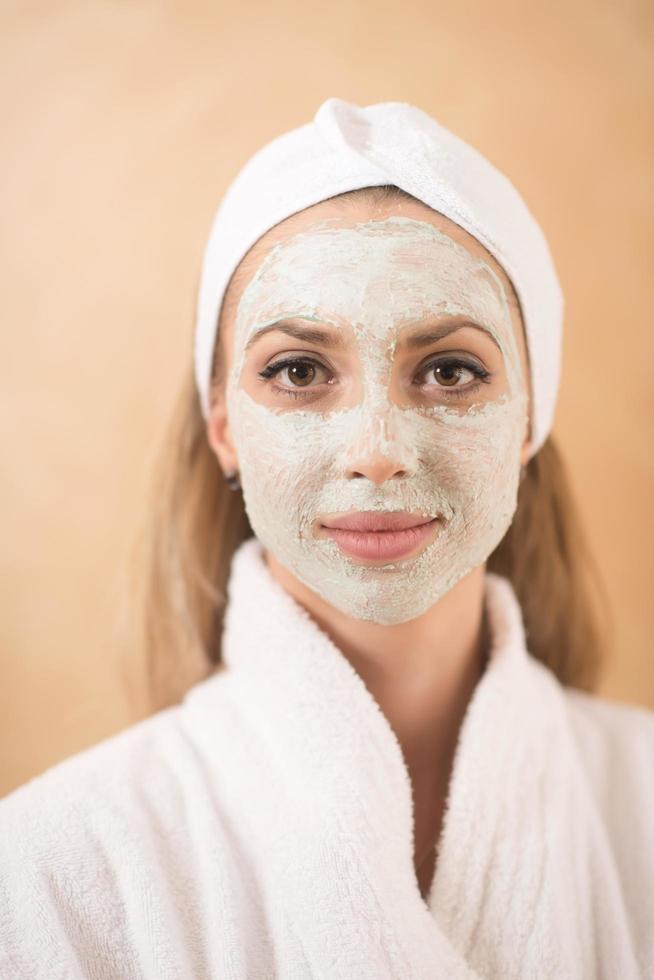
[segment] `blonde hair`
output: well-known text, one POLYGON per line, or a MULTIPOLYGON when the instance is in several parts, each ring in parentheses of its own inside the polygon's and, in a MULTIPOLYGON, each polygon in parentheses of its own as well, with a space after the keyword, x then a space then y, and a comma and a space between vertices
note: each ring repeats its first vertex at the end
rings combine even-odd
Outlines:
MULTIPOLYGON (((241 491, 230 491, 208 440, 193 372, 190 365, 152 475, 152 502, 135 549, 136 569, 133 585, 133 630, 145 654, 146 711, 151 712, 178 702, 190 687, 221 667, 221 636, 231 558, 238 545, 253 534, 245 509, 241 491)), ((561 453, 551 435, 527 464, 519 490, 516 512, 508 532, 487 561, 487 568, 510 580, 521 607, 530 654, 549 668, 563 684, 587 691, 595 691, 607 654, 608 603, 604 584, 588 547, 561 453)), ((374 203, 413 198, 391 185, 340 194, 337 199, 355 196, 374 203)), ((214 379, 222 377, 223 357, 220 328, 214 360, 214 379)), ((227 292, 233 290, 234 275, 227 292)))

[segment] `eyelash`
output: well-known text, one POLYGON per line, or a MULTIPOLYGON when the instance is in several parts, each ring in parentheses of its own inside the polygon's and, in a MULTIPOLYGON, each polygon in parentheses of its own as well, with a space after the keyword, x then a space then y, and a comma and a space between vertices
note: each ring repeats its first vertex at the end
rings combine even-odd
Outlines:
MULTIPOLYGON (((446 357, 441 356, 427 363, 422 369, 420 373, 425 373, 431 368, 435 366, 464 368, 472 372, 478 378, 476 382, 470 383, 462 388, 450 388, 446 386, 437 386, 447 393, 447 397, 462 398, 477 390, 484 383, 488 383, 492 379, 491 372, 472 362, 454 356, 446 357)), ((267 367, 257 374, 262 379, 267 381, 276 376, 285 368, 297 365, 313 365, 324 368, 320 362, 308 357, 288 357, 267 367)), ((311 388, 294 390, 272 383, 272 390, 296 399, 308 397, 312 390, 311 388)))

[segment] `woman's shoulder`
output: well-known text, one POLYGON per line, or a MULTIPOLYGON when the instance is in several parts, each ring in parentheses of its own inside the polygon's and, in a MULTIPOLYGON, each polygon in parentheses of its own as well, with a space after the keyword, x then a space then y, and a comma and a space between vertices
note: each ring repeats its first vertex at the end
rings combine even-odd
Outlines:
POLYGON ((654 711, 647 707, 601 696, 567 686, 564 690, 570 721, 576 736, 595 757, 601 757, 607 764, 628 761, 638 764, 642 762, 650 766, 654 765, 654 711))
POLYGON ((595 798, 603 815, 605 824, 612 835, 623 846, 633 844, 636 838, 645 840, 651 838, 651 825, 654 814, 654 712, 646 707, 608 698, 571 688, 564 688, 569 723, 582 765, 595 798))
MULTIPOLYGON (((69 873, 73 865, 122 860, 134 849, 152 845, 157 828, 167 839, 189 837, 193 811, 209 805, 211 794, 219 790, 221 769, 217 759, 208 763, 186 722, 182 703, 159 711, 49 767, 0 799, 0 867, 4 874, 9 868, 30 865, 39 876, 60 873, 67 861, 69 873)), ((216 837, 222 836, 218 811, 212 809, 210 820, 216 837)))
POLYGON ((50 826, 57 817, 64 818, 71 812, 91 808, 101 797, 108 800, 112 796, 124 795, 131 786, 136 771, 144 772, 144 763, 148 764, 149 776, 159 778, 162 774, 161 767, 156 765, 157 758, 161 758, 164 745, 175 737, 176 707, 157 712, 50 766, 14 789, 0 799, 0 826, 6 828, 12 821, 21 822, 41 819, 50 826))
MULTIPOLYGON (((157 792, 168 786, 172 792, 193 768, 201 765, 193 725, 188 723, 186 702, 190 694, 200 698, 207 684, 201 680, 187 692, 187 696, 178 703, 155 712, 54 764, 0 798, 0 827, 12 820, 21 820, 44 806, 48 823, 74 809, 83 811, 93 806, 101 799, 127 804, 130 800, 143 803, 149 791, 157 792)), ((223 688, 213 682, 210 709, 226 718, 231 718, 229 699, 223 698, 223 688)))
POLYGON ((174 812, 183 810, 177 761, 181 751, 176 720, 177 710, 173 708, 158 712, 53 765, 0 799, 0 893, 6 887, 15 891, 7 900, 15 901, 17 887, 27 900, 41 892, 64 895, 69 881, 88 882, 106 876, 106 886, 111 882, 110 866, 121 860, 128 861, 131 853, 138 850, 139 843, 151 837, 152 813, 158 813, 166 824, 174 819, 174 812))

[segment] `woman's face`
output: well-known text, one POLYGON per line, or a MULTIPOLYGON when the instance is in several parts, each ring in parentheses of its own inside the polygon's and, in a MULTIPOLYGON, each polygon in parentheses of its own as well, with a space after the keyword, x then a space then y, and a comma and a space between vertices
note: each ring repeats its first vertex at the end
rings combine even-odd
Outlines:
POLYGON ((322 202, 283 223, 260 240, 241 265, 224 307, 221 326, 224 383, 214 400, 207 433, 224 469, 239 469, 247 514, 256 536, 287 570, 343 613, 382 624, 398 624, 422 614, 468 573, 487 560, 508 529, 516 509, 520 466, 527 458, 529 390, 525 347, 519 313, 506 274, 479 242, 448 219, 419 204, 409 202, 375 209, 360 202, 322 202), (373 517, 398 511, 430 525, 411 536, 403 551, 383 546, 383 534, 375 557, 365 557, 353 536, 327 530, 344 516, 363 513, 373 517))

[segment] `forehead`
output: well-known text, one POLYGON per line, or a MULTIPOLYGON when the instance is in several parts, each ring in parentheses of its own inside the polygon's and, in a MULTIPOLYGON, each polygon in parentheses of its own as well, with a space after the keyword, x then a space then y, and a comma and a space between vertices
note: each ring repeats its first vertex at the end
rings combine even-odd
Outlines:
POLYGON ((484 259, 475 257, 430 223, 400 216, 393 216, 382 220, 363 221, 352 228, 330 220, 321 222, 277 245, 265 258, 240 299, 236 330, 241 331, 256 320, 279 311, 316 315, 326 319, 341 315, 345 326, 361 325, 369 329, 395 329, 430 314, 445 313, 466 313, 491 323, 502 324, 510 332, 508 307, 502 284, 484 259))

